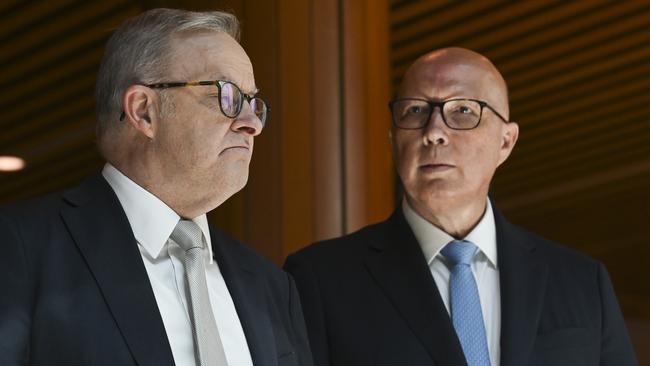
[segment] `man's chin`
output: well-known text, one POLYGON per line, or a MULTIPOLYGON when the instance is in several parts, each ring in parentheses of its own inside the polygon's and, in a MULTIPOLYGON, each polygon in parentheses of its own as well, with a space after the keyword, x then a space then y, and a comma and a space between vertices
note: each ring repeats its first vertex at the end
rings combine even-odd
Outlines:
POLYGON ((232 196, 242 190, 246 186, 248 179, 248 174, 242 174, 244 175, 235 177, 231 176, 225 177, 223 176, 217 177, 207 186, 203 186, 206 188, 202 195, 205 202, 210 202, 211 209, 218 207, 232 196))
POLYGON ((222 191, 229 197, 237 193, 243 189, 246 185, 248 181, 248 171, 246 168, 246 172, 239 175, 235 177, 231 177, 222 186, 222 191))
POLYGON ((419 183, 417 189, 419 193, 418 196, 421 197, 436 197, 441 199, 446 198, 450 198, 456 196, 461 193, 459 188, 461 184, 450 179, 436 178, 438 179, 428 179, 419 183))
POLYGON ((447 207, 457 201, 462 200, 463 193, 456 187, 439 182, 436 184, 429 184, 421 190, 419 194, 415 195, 416 199, 428 207, 437 207, 435 206, 447 207))

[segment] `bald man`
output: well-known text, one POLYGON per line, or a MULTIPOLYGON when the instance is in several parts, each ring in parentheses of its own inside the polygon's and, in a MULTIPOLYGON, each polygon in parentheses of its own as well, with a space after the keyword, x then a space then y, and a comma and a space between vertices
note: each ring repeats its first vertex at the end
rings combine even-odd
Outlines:
POLYGON ((488 59, 470 50, 450 48, 434 51, 418 59, 405 74, 397 98, 390 103, 393 125, 389 133, 398 174, 404 187, 403 199, 397 210, 385 221, 340 238, 314 244, 288 257, 285 267, 295 278, 300 293, 315 362, 319 366, 409 365, 505 365, 638 365, 608 275, 601 263, 530 233, 506 221, 488 197, 489 186, 497 167, 506 161, 518 139, 518 125, 509 119, 508 95, 505 80, 488 59))

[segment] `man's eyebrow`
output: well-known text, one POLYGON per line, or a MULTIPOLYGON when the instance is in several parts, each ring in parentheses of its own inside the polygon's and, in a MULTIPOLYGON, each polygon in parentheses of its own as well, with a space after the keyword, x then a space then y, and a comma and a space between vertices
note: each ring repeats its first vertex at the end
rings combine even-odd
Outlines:
MULTIPOLYGON (((241 84, 223 75, 220 74, 216 77, 211 80, 219 80, 226 81, 230 82, 234 84, 239 88, 242 89, 242 88, 241 84)), ((257 94, 260 90, 259 88, 255 87, 251 93, 248 93, 243 90, 241 91, 249 96, 253 96, 257 94)))
POLYGON ((209 80, 213 80, 218 81, 216 80, 226 81, 234 84, 243 91, 241 92, 251 97, 253 97, 258 93, 260 92, 260 88, 254 87, 253 91, 251 93, 245 92, 242 88, 240 84, 229 78, 219 75, 217 76, 209 80))

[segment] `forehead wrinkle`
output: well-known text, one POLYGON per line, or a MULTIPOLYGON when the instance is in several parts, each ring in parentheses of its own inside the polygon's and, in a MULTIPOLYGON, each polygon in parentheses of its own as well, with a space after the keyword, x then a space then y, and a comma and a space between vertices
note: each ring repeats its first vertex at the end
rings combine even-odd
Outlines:
POLYGON ((423 82, 416 82, 414 87, 406 88, 402 91, 402 94, 408 94, 408 97, 414 91, 419 97, 423 97, 434 100, 443 100, 456 97, 474 97, 471 95, 467 94, 467 90, 471 90, 471 84, 466 80, 454 78, 444 73, 437 73, 433 75, 425 75, 419 79, 423 82), (407 89, 412 89, 412 91, 407 89))
POLYGON ((213 73, 206 74, 213 79, 210 80, 220 80, 229 81, 237 85, 243 93, 249 95, 257 93, 259 89, 255 86, 254 77, 254 73, 247 71, 243 72, 239 71, 232 67, 228 67, 228 65, 224 65, 227 67, 220 67, 221 71, 217 74, 213 73), (242 75, 236 75, 238 74, 244 74, 242 75))
POLYGON ((256 90, 251 61, 241 45, 225 33, 221 32, 207 31, 209 32, 190 32, 173 35, 170 59, 170 72, 183 75, 188 81, 207 80, 223 80, 233 82, 245 92, 252 90, 256 90), (205 42, 205 37, 213 37, 209 42, 205 42), (202 59, 206 62, 195 62, 202 59))

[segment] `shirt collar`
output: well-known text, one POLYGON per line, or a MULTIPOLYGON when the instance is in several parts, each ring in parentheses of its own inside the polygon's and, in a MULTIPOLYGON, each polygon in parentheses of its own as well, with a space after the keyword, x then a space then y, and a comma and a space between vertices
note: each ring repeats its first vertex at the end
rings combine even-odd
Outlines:
MULTIPOLYGON (((125 212, 136 240, 153 259, 158 258, 169 237, 180 219, 178 214, 157 197, 130 179, 108 162, 102 170, 102 174, 116 194, 125 212)), ((210 260, 212 261, 212 249, 208 223, 206 213, 191 220, 199 226, 206 240, 210 260)))
MULTIPOLYGON (((456 239, 429 222, 412 209, 405 198, 402 203, 402 207, 405 218, 412 230, 418 242, 429 265, 440 254, 440 250, 447 244, 456 239)), ((488 198, 484 215, 475 227, 463 240, 467 240, 475 244, 479 250, 489 261, 491 265, 497 268, 496 232, 494 218, 490 200, 488 198)))

